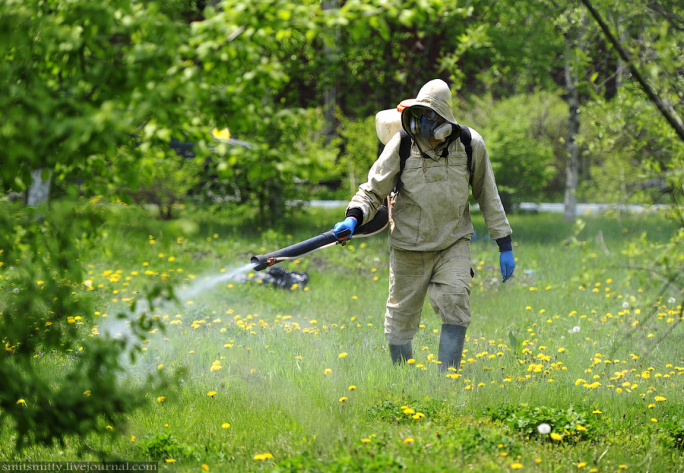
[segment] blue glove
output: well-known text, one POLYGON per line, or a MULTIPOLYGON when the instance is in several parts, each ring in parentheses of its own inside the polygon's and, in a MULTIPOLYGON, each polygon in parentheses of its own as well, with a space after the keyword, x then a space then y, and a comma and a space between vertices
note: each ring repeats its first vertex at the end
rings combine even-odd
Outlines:
POLYGON ((500 264, 503 281, 501 282, 505 283, 513 274, 515 267, 515 260, 512 251, 505 251, 500 253, 500 264))
POLYGON ((336 224, 333 229, 333 233, 337 239, 338 235, 338 232, 347 229, 351 231, 350 236, 346 239, 350 239, 353 235, 354 229, 357 224, 357 220, 352 217, 347 217, 345 220, 336 224))

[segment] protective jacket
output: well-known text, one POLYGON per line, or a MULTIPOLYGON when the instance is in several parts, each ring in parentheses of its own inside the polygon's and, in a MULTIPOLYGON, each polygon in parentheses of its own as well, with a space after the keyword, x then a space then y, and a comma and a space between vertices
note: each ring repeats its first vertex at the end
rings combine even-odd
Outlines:
MULTIPOLYGON (((410 110, 406 109, 402 115, 403 127, 413 140, 410 155, 400 176, 400 133, 396 134, 388 143, 378 159, 370 169, 367 182, 361 185, 347 207, 347 214, 358 217, 362 214, 363 223, 370 221, 384 200, 401 180, 401 184, 391 203, 389 245, 394 248, 413 251, 438 251, 449 247, 459 240, 472 237, 473 231, 468 202, 470 173, 468 169, 465 148, 456 135, 450 137, 434 150, 427 140, 410 132, 410 110)), ((498 193, 491 164, 481 135, 471 128, 473 155, 473 167, 472 186, 473 196, 480 206, 491 239, 498 240, 508 236, 512 233, 498 193)), ((451 123, 456 124, 450 105, 450 92, 445 82, 435 79, 422 88, 413 106, 421 105, 431 108, 451 123)))

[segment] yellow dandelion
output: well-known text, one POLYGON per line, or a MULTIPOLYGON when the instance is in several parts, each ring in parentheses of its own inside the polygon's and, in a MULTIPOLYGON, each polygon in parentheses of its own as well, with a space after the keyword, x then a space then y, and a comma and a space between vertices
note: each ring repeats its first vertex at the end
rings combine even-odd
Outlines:
POLYGON ((656 423, 659 421, 655 418, 651 418, 651 420, 650 418, 651 422, 656 423))
POLYGON ((339 402, 343 402, 349 399, 347 398, 349 397, 344 397, 344 396, 340 398, 339 401, 339 402))
POLYGON ((591 413, 596 414, 602 414, 602 411, 601 411, 597 409, 598 410, 595 410, 591 413))
POLYGON ((175 459, 169 458, 164 461, 167 463, 175 463, 176 461, 175 459))
POLYGON ((583 426, 578 424, 576 427, 576 430, 581 431, 585 431, 587 430, 586 427, 583 426))
POLYGON ((403 413, 407 415, 414 414, 415 412, 415 410, 411 408, 408 407, 403 410, 403 413))
POLYGON ((371 439, 369 438, 362 438, 361 441, 363 443, 370 443, 371 441, 371 439))
POLYGON ((622 464, 618 466, 620 467, 619 468, 623 470, 628 468, 628 466, 623 464, 622 464))
POLYGON ((130 441, 133 442, 135 442, 136 438, 135 436, 131 436, 131 437, 130 441))
POLYGON ((409 364, 413 364, 415 363, 415 359, 411 358, 412 359, 408 359, 407 362, 409 364))
POLYGON ((202 464, 201 466, 204 471, 208 471, 209 470, 209 466, 206 464, 202 464))
POLYGON ((161 403, 162 402, 166 400, 166 397, 165 396, 161 396, 157 398, 157 402, 161 403))
POLYGON ((255 460, 264 460, 273 458, 273 455, 270 453, 264 453, 260 454, 256 454, 253 458, 255 460))
POLYGON ((18 404, 25 404, 25 400, 24 399, 20 399, 15 403, 18 404))
POLYGON ((345 358, 348 354, 345 352, 343 352, 338 355, 339 360, 340 359, 345 358))
POLYGON ((161 365, 158 365, 158 370, 159 370, 163 369, 164 365, 163 364, 159 364, 161 365))
POLYGON ((523 465, 521 463, 517 462, 511 464, 511 469, 519 469, 523 468, 523 465))
POLYGON ((356 388, 356 386, 354 385, 350 385, 349 388, 350 391, 354 391, 356 388))
POLYGON ((106 428, 108 430, 113 430, 113 427, 109 425, 107 425, 106 428))
POLYGON ((563 439, 563 436, 560 435, 554 432, 550 434, 550 436, 553 440, 560 441, 563 439))
POLYGON ((90 396, 91 395, 91 391, 90 390, 86 390, 83 394, 87 396, 90 396))
POLYGON ((666 401, 666 398, 662 396, 655 396, 655 401, 662 402, 662 401, 666 401))
POLYGON ((403 441, 404 444, 409 444, 414 442, 414 439, 412 438, 405 438, 403 441))
POLYGON ((324 373, 326 376, 331 374, 332 372, 332 370, 328 368, 324 370, 324 373))
POLYGON ((216 391, 210 391, 206 394, 211 397, 212 397, 216 395, 217 394, 216 391))
POLYGON ((230 428, 230 424, 228 423, 223 423, 221 427, 224 429, 226 429, 230 428))

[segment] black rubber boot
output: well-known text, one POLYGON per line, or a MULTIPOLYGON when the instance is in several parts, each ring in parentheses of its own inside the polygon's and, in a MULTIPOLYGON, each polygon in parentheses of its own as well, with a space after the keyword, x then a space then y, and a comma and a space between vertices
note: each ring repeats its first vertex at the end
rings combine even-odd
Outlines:
POLYGON ((412 358, 412 345, 411 341, 410 341, 403 345, 389 345, 389 349, 393 364, 398 364, 403 363, 412 358))
POLYGON ((443 324, 440 337, 438 360, 442 363, 439 366, 441 371, 447 371, 449 367, 454 367, 459 370, 464 345, 466 332, 467 328, 459 325, 447 324, 443 324))

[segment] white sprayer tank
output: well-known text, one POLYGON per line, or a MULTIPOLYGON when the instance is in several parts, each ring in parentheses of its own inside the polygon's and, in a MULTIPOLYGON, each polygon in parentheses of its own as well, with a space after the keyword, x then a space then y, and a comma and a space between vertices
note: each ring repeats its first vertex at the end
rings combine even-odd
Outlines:
POLYGON ((411 105, 415 99, 409 99, 401 102, 396 108, 384 110, 377 113, 375 119, 377 136, 384 146, 389 142, 392 137, 402 129, 401 116, 401 112, 407 107, 411 105))

